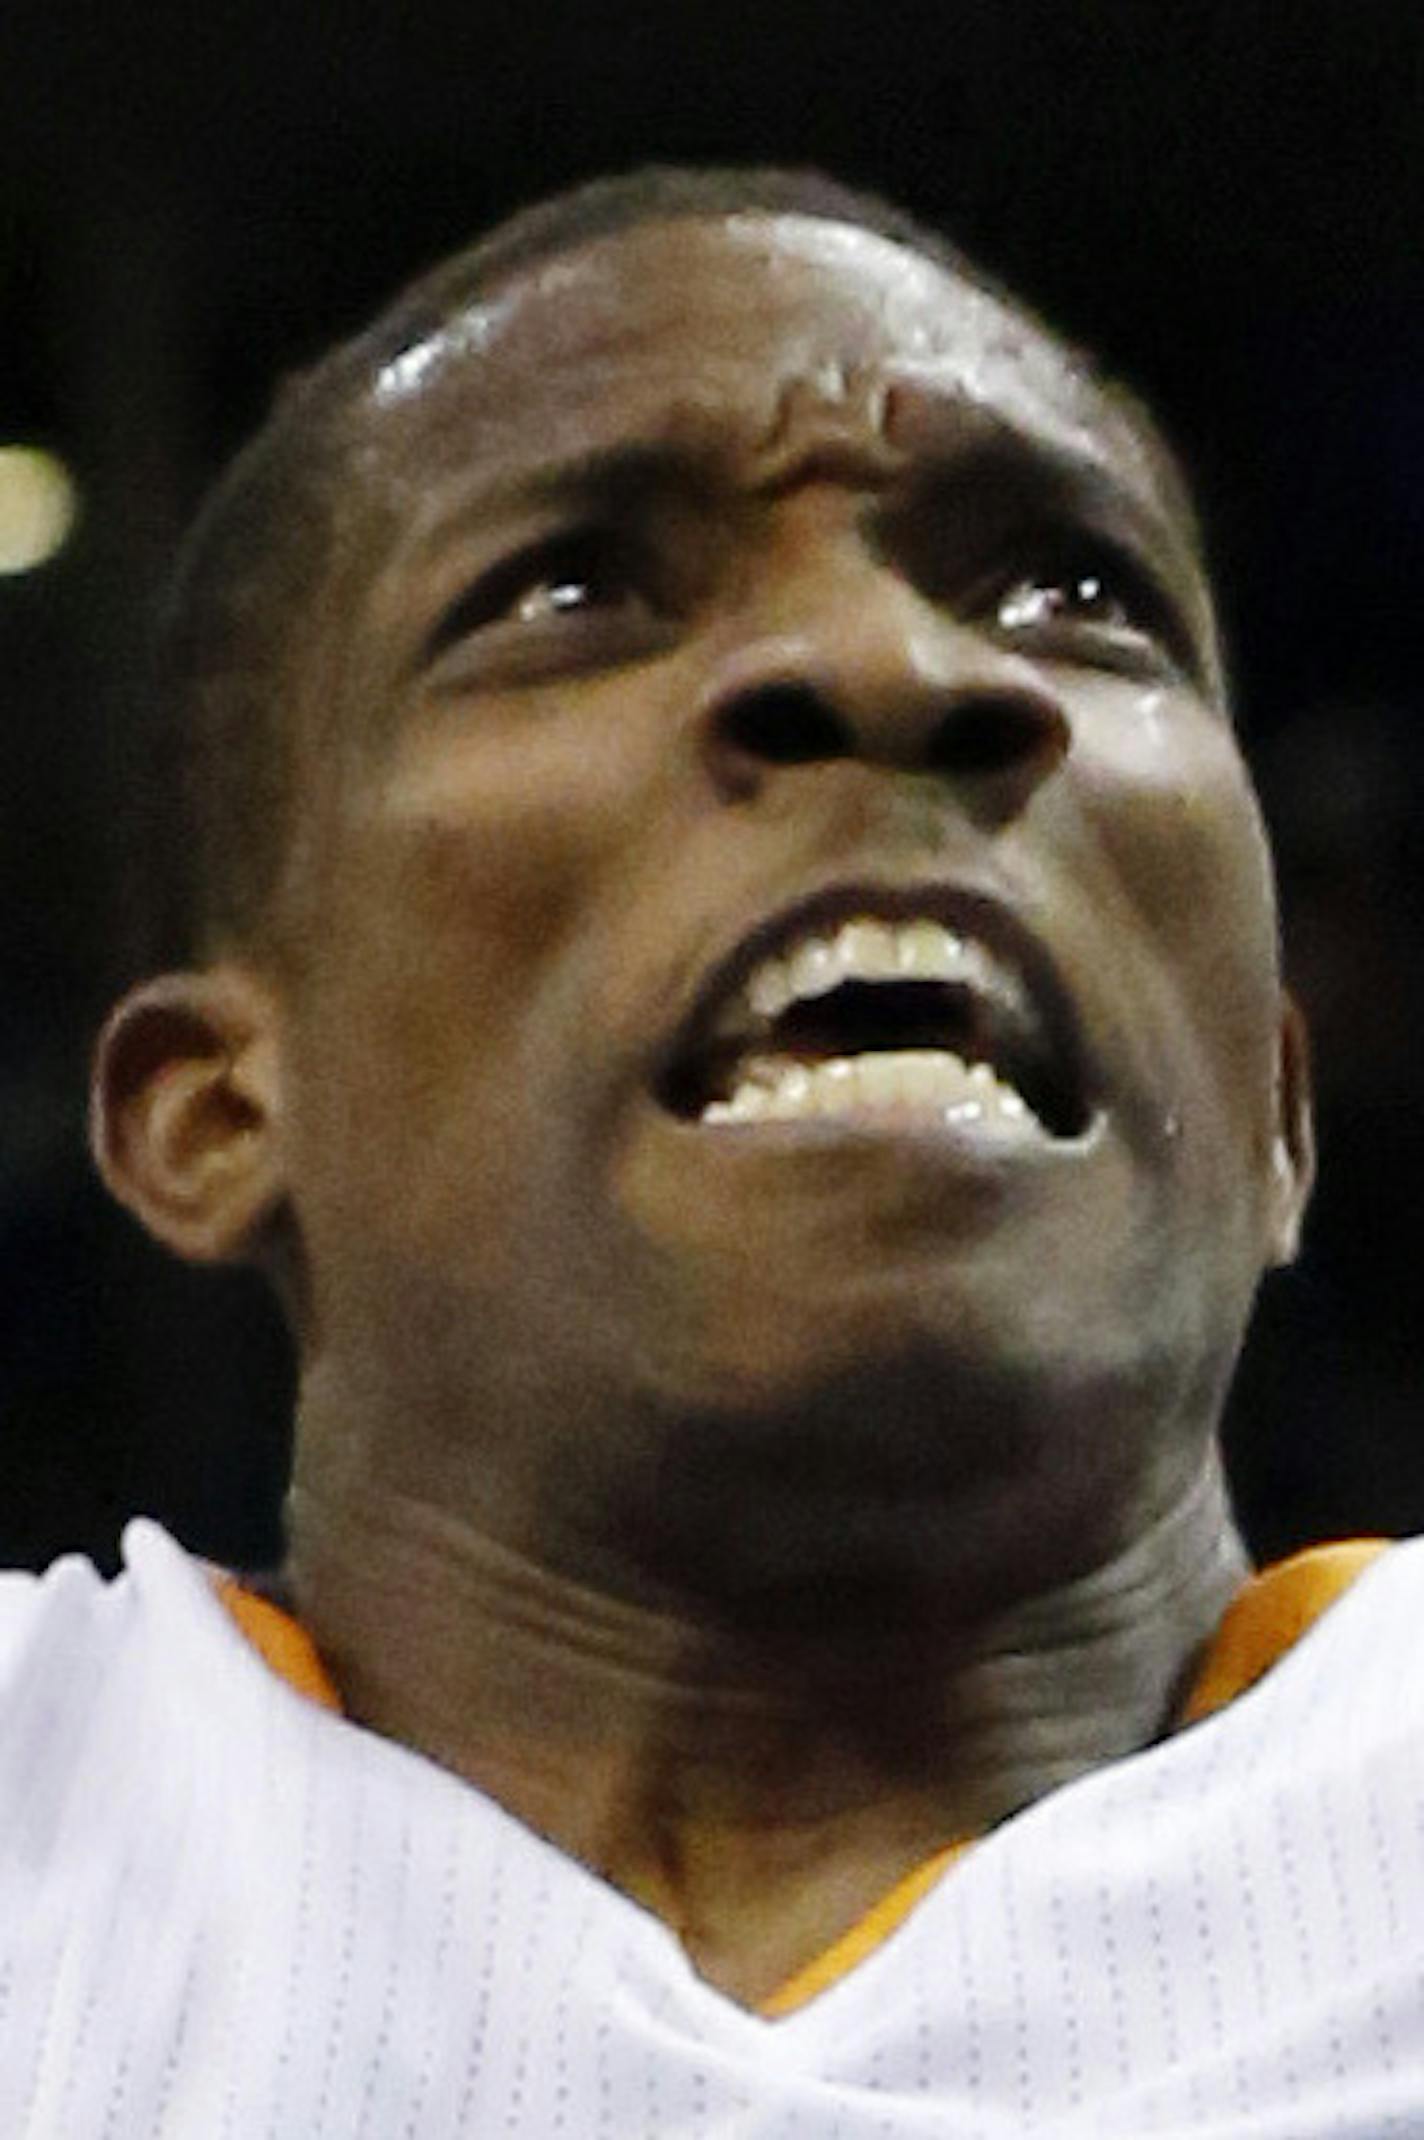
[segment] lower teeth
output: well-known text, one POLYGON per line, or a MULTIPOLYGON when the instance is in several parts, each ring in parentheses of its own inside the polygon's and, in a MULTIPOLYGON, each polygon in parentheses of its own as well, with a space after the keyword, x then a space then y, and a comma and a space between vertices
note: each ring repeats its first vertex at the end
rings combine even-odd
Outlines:
POLYGON ((933 1116, 958 1125, 981 1124, 988 1132, 1018 1133, 1036 1123, 1021 1094, 999 1080, 986 1063, 969 1064, 949 1051, 918 1050, 870 1053, 813 1063, 766 1059, 752 1061, 729 1100, 710 1102, 699 1117, 706 1124, 819 1118, 869 1114, 933 1116))

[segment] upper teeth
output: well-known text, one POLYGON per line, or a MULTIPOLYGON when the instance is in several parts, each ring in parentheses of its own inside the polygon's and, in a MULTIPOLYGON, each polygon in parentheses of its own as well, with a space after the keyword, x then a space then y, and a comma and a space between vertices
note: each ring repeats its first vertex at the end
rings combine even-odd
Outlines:
POLYGON ((934 981, 967 985, 1019 1003, 1022 991, 1015 977, 979 942, 964 939, 936 921, 924 918, 898 924, 856 917, 846 923, 832 936, 814 935, 804 939, 786 955, 766 959, 749 976, 742 991, 743 1002, 759 1019, 773 1020, 792 1003, 824 995, 845 982, 934 981))

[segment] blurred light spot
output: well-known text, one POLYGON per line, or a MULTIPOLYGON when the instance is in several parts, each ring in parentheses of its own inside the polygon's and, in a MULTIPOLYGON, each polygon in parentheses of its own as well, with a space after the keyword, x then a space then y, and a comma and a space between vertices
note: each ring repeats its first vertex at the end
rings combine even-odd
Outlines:
POLYGON ((0 447, 0 575, 18 575, 44 564, 62 548, 75 524, 78 511, 78 492, 69 471, 57 457, 39 448, 13 445, 0 447))

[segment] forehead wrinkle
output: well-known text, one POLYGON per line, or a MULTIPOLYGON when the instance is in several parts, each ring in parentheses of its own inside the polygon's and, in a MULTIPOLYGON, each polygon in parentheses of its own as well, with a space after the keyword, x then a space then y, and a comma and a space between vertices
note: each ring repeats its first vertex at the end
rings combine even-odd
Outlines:
MULTIPOLYGON (((1134 431, 1060 339, 1010 302, 879 235, 801 217, 758 213, 714 224, 720 243, 743 248, 763 274, 781 253, 854 280, 850 270, 887 259, 916 296, 915 317, 899 321, 899 342, 869 357, 803 347, 791 376, 767 382, 761 410, 715 406, 717 359, 703 363, 704 397, 657 411, 616 440, 482 478, 475 468, 467 509, 478 514, 666 483, 705 489, 722 459, 765 456, 768 466, 744 486, 787 482, 801 452, 825 453, 833 440, 865 449, 865 477, 881 481, 901 471, 906 456, 890 457, 892 407, 926 393, 963 414, 978 407, 991 419, 1015 416, 1108 459, 1148 463, 1134 431), (632 455, 675 444, 688 452, 652 454, 636 469, 632 455)), ((666 238, 656 223, 546 262, 464 310, 441 331, 401 353, 422 376, 398 381, 416 405, 445 399, 425 364, 439 347, 442 388, 453 388, 452 369, 477 382, 507 328, 522 316, 546 312, 551 293, 567 299, 572 284, 606 281, 608 259, 621 257, 631 244, 666 238)), ((508 406, 495 419, 494 460, 521 422, 538 427, 540 387, 558 389, 561 366, 556 348, 551 376, 542 363, 535 369, 533 404, 508 406)), ((590 389, 587 348, 580 346, 565 405, 543 411, 544 430, 590 403, 596 424, 599 404, 590 389)), ((637 290, 622 293, 617 309, 624 328, 637 327, 637 290)), ((604 347, 594 371, 611 370, 617 393, 618 352, 604 347)), ((840 291, 851 314, 864 307, 865 290, 840 291)))
MULTIPOLYGON (((818 479, 875 489, 912 476, 917 465, 944 479, 961 467, 978 478, 995 464, 1004 472, 1114 492, 1167 531, 1178 533, 1155 485, 1132 481, 1111 452, 1093 448, 1091 431, 1073 424, 1062 434, 1029 424, 950 382, 929 392, 921 383, 907 391, 888 370, 876 369, 866 390, 852 402, 827 399, 821 387, 822 374, 799 375, 785 383, 770 423, 749 442, 743 412, 702 401, 675 400, 613 438, 483 469, 474 455, 457 503, 428 519, 419 540, 439 542, 454 524, 550 505, 629 501, 662 492, 707 497, 722 489, 753 497, 778 497, 818 479)), ((1192 546, 1177 542, 1184 559, 1192 546)))

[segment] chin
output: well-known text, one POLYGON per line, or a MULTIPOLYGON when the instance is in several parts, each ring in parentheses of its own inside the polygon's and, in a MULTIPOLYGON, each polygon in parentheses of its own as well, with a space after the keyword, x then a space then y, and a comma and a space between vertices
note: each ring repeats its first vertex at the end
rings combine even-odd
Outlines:
POLYGON ((1166 1403, 1159 1375, 1139 1359, 1076 1356, 1035 1318, 1034 1341, 1002 1346, 1003 1310, 955 1314, 949 1301, 930 1319, 921 1300, 915 1315, 855 1319, 815 1346, 810 1316, 793 1329, 774 1317, 779 1343, 770 1358, 745 1331, 718 1361, 704 1355, 642 1395, 641 1447, 659 1454, 632 1490, 639 1536, 671 1585, 695 1584, 728 1599, 802 1598, 836 1617, 873 1589, 903 1612, 915 1601, 1010 1597, 1022 1583, 1065 1579, 1091 1560, 1094 1538, 1121 1528, 1114 1511, 1133 1501, 1163 1430, 1179 1431, 1176 1402, 1166 1403), (980 1352, 970 1341, 976 1319, 1000 1334, 995 1350, 980 1352))

